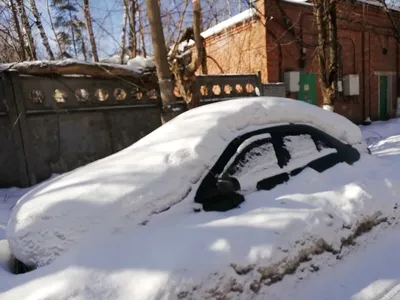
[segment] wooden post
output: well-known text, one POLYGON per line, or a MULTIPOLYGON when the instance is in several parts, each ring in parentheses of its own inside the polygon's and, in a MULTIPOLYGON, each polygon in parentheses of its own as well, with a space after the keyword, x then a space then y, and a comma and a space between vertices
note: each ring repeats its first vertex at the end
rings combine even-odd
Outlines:
POLYGON ((257 86, 259 90, 259 95, 256 96, 264 96, 262 83, 261 72, 262 71, 257 71, 257 86))

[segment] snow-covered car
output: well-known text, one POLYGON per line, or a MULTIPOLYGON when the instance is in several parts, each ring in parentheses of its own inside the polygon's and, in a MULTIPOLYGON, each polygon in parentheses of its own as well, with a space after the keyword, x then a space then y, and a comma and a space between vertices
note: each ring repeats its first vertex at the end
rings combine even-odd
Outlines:
POLYGON ((247 193, 259 189, 270 189, 285 182, 308 167, 321 172, 341 162, 352 164, 360 159, 360 153, 367 153, 367 146, 363 143, 360 129, 344 117, 303 102, 280 98, 257 97, 240 99, 203 106, 180 115, 131 146, 113 155, 52 179, 40 185, 21 198, 14 208, 7 229, 7 237, 12 252, 21 267, 34 268, 46 265, 61 255, 94 236, 102 236, 144 224, 153 217, 181 202, 193 203, 192 211, 225 211, 235 208, 244 201, 247 193))

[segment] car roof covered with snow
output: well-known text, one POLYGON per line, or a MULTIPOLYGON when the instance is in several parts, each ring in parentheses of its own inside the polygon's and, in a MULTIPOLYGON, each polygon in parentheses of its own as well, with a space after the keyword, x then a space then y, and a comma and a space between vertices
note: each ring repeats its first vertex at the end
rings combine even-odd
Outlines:
POLYGON ((69 250, 90 232, 102 234, 145 223, 151 215, 159 213, 184 199, 192 199, 201 180, 215 163, 228 144, 236 137, 247 132, 279 124, 295 123, 311 125, 348 144, 354 145, 362 143, 362 136, 359 128, 344 117, 303 102, 280 98, 256 97, 239 99, 202 106, 180 115, 129 147, 117 153, 52 179, 40 185, 21 198, 14 208, 7 230, 7 237, 13 254, 25 264, 40 266, 48 264, 64 252, 69 250))

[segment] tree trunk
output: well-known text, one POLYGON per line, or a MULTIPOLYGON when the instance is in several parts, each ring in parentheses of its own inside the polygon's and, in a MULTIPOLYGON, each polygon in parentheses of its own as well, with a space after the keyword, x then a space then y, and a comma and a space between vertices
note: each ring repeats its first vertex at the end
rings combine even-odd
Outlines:
POLYGON ((226 3, 228 11, 228 16, 231 17, 232 17, 232 10, 230 0, 226 0, 226 3))
POLYGON ((338 51, 337 22, 336 13, 337 9, 336 0, 330 0, 328 7, 329 21, 328 26, 329 48, 329 56, 330 60, 328 68, 329 74, 328 80, 330 91, 329 101, 327 101, 326 105, 330 105, 333 109, 334 104, 338 97, 338 51))
POLYGON ((163 104, 162 115, 162 121, 167 122, 175 116, 171 106, 171 102, 175 102, 174 90, 171 73, 169 68, 167 52, 161 20, 160 12, 160 8, 158 4, 158 0, 146 0, 147 9, 147 13, 149 21, 156 67, 157 67, 157 74, 160 88, 161 98, 163 104))
POLYGON ((29 55, 31 60, 37 60, 37 57, 36 50, 31 30, 30 26, 23 1, 24 0, 17 0, 17 4, 21 19, 22 26, 24 35, 25 35, 25 39, 27 43, 27 47, 29 48, 29 55))
MULTIPOLYGON (((137 45, 136 26, 136 13, 137 9, 136 4, 136 0, 130 0, 129 13, 129 46, 131 50, 132 57, 136 57, 137 55, 137 45)), ((126 1, 128 0, 123 0, 126 1)))
POLYGON ((333 111, 334 104, 337 99, 338 93, 338 54, 337 31, 336 8, 336 0, 315 0, 313 8, 314 17, 316 21, 318 34, 318 42, 317 53, 319 65, 318 70, 319 80, 322 92, 324 109, 325 108, 333 111))
POLYGON ((12 13, 13 20, 15 25, 20 45, 20 49, 21 53, 20 57, 21 57, 23 61, 26 61, 26 56, 24 40, 22 34, 20 25, 18 17, 18 13, 15 5, 14 0, 10 0, 10 5, 12 13))
POLYGON ((120 63, 123 64, 124 64, 124 59, 126 47, 126 30, 128 15, 128 0, 124 0, 124 9, 122 25, 121 38, 121 50, 120 63))
POLYGON ((205 74, 207 73, 206 60, 204 57, 204 49, 203 40, 201 33, 202 24, 200 0, 192 0, 193 10, 193 37, 195 41, 195 53, 189 65, 186 65, 186 58, 175 58, 174 60, 172 69, 175 77, 177 87, 186 103, 187 109, 191 109, 200 105, 200 97, 199 90, 196 85, 196 72, 202 65, 202 70, 205 74))
POLYGON ((35 0, 30 0, 30 4, 32 12, 35 18, 35 22, 38 29, 40 33, 42 40, 43 44, 50 59, 51 60, 55 60, 54 55, 50 46, 48 38, 46 33, 44 29, 42 24, 40 15, 36 5, 35 0))
POLYGON ((83 36, 78 37, 80 38, 81 42, 81 49, 84 59, 84 61, 87 61, 88 60, 87 55, 87 49, 85 41, 83 37, 83 36))
MULTIPOLYGON (((71 32, 71 36, 74 52, 75 58, 78 58, 78 53, 77 49, 75 31, 73 19, 72 15, 70 10, 68 11, 69 15, 69 18, 71 23, 70 28, 71 32)), ((67 3, 69 5, 70 5, 70 1, 68 0, 67 3)))
POLYGON ((142 50, 142 54, 145 58, 147 56, 146 49, 145 40, 144 29, 143 22, 141 14, 141 8, 137 9, 138 13, 139 25, 139 31, 141 43, 142 50))
POLYGON ((59 59, 62 56, 63 50, 60 43, 58 38, 57 35, 52 18, 52 13, 51 15, 49 0, 46 1, 46 6, 47 12, 49 19, 51 28, 57 43, 59 54, 58 53, 59 59))
POLYGON ((93 31, 92 24, 90 9, 89 4, 89 0, 83 0, 85 20, 86 20, 86 25, 87 31, 89 35, 89 39, 92 51, 93 58, 95 62, 99 62, 99 60, 96 43, 93 31))

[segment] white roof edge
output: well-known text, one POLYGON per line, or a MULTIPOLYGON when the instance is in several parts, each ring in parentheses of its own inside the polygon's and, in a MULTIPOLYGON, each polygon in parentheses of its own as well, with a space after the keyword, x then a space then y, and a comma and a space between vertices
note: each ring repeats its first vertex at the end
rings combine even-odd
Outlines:
POLYGON ((306 2, 306 0, 281 0, 284 2, 295 4, 299 5, 312 6, 312 3, 306 2))
MULTIPOLYGON (((206 30, 201 33, 201 36, 205 39, 206 39, 223 31, 227 29, 252 18, 257 15, 257 10, 254 8, 250 8, 228 19, 221 22, 206 30)), ((186 46, 190 47, 194 45, 195 41, 193 40, 188 41, 190 42, 185 42, 185 41, 179 44, 183 44, 186 46)))
POLYGON ((201 33, 201 36, 206 39, 207 38, 222 32, 222 31, 242 22, 252 18, 253 17, 257 15, 257 12, 255 8, 250 8, 226 20, 221 22, 210 28, 201 33))

